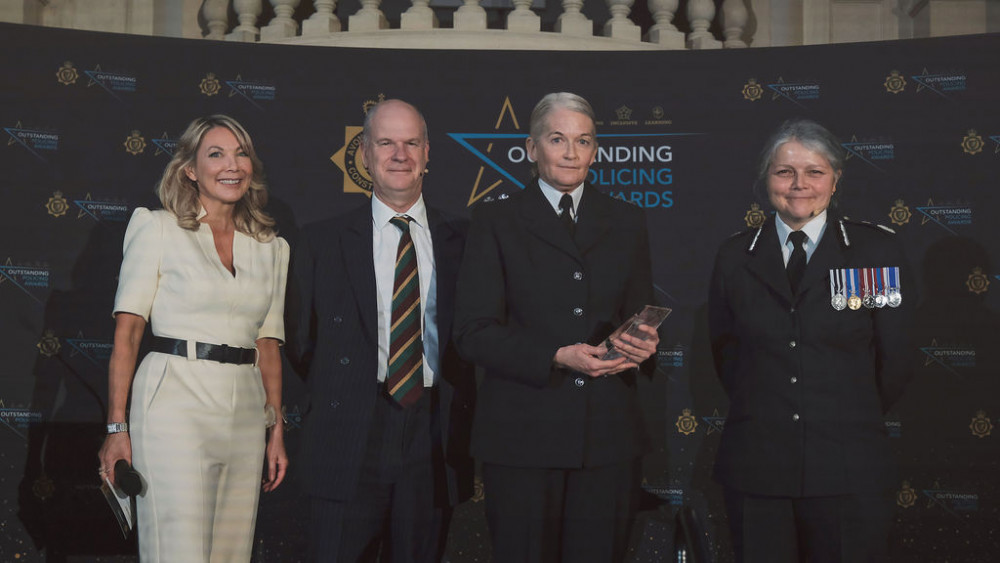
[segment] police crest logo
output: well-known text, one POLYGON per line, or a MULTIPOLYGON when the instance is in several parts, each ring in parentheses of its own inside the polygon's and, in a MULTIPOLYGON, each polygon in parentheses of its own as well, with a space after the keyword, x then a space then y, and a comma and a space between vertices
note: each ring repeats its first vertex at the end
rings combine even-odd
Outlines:
POLYGON ((61 343, 52 330, 46 330, 42 336, 36 344, 40 354, 46 357, 51 357, 59 353, 61 347, 61 343))
POLYGON ((208 73, 201 81, 199 85, 200 92, 204 95, 209 96, 213 96, 219 93, 221 89, 221 83, 215 75, 214 73, 208 73))
POLYGON ((75 83, 79 77, 78 71, 74 67, 72 61, 67 61, 56 71, 56 76, 59 83, 63 85, 71 85, 75 83))
POLYGON ((900 199, 895 202, 894 206, 890 210, 888 216, 893 224, 901 226, 907 224, 912 216, 910 209, 905 205, 904 200, 900 199))
POLYGON ((991 435, 993 427, 992 421, 986 415, 984 411, 981 410, 976 413, 969 426, 972 434, 979 438, 984 438, 991 435))
POLYGON ((969 291, 978 295, 986 292, 990 283, 989 278, 984 273, 981 267, 975 267, 966 280, 966 285, 969 291))
POLYGON ((917 499, 917 493, 915 489, 913 489, 908 481, 903 481, 901 488, 897 493, 896 500, 897 505, 901 508, 908 508, 914 506, 917 499))
POLYGON ((905 79, 898 70, 893 70, 886 78, 883 84, 887 92, 894 94, 898 94, 904 90, 907 84, 905 79))
POLYGON ((750 209, 745 213, 744 220, 748 228, 759 228, 766 221, 766 216, 757 203, 753 203, 750 209))
POLYGON ((136 130, 133 130, 123 143, 124 148, 129 154, 136 155, 143 153, 146 147, 146 142, 140 131, 136 130))
POLYGON ((762 97, 763 91, 763 87, 757 82, 755 78, 750 78, 743 87, 742 94, 745 100, 752 101, 757 101, 762 97))
POLYGON ((985 144, 983 138, 977 134, 976 130, 970 129, 962 141, 961 145, 965 154, 973 155, 982 152, 985 144))
POLYGON ((690 409, 683 409, 682 413, 678 418, 675 424, 679 433, 686 435, 690 435, 694 433, 698 425, 696 418, 693 415, 690 409))
POLYGON ((62 192, 56 191, 48 200, 45 206, 49 215, 55 217, 59 217, 65 215, 69 207, 68 202, 63 196, 62 192))
POLYGON ((369 174, 362 164, 360 152, 361 146, 361 135, 363 128, 359 126, 345 126, 344 131, 344 144, 330 159, 344 174, 344 193, 362 193, 371 196, 373 184, 369 174))

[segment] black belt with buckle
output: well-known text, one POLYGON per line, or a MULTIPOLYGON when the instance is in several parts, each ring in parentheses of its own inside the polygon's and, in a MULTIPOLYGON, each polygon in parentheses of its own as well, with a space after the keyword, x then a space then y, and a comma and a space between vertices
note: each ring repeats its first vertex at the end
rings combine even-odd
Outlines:
MULTIPOLYGON (((196 342, 195 357, 199 359, 209 360, 225 364, 255 364, 257 353, 256 349, 251 349, 211 344, 196 342)), ((188 341, 167 337, 153 336, 153 351, 185 357, 188 357, 188 341)))

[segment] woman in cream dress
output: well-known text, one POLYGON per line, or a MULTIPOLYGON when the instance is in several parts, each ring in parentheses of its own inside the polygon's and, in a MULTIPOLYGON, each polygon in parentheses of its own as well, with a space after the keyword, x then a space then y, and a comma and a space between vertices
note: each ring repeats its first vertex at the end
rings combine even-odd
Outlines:
POLYGON ((262 210, 267 198, 262 168, 246 130, 232 118, 218 115, 194 120, 182 136, 157 190, 164 210, 136 209, 128 226, 114 312, 116 321, 114 347, 109 367, 108 434, 99 454, 102 474, 109 473, 120 458, 132 463, 145 482, 136 502, 140 557, 143 563, 246 562, 250 559, 264 457, 267 469, 262 489, 272 491, 283 480, 288 463, 284 448, 281 410, 281 366, 279 346, 284 336, 282 317, 288 254, 288 243, 275 236, 274 220, 262 210), (146 322, 152 323, 153 349, 134 370, 146 322), (125 409, 131 386, 130 414, 125 409))

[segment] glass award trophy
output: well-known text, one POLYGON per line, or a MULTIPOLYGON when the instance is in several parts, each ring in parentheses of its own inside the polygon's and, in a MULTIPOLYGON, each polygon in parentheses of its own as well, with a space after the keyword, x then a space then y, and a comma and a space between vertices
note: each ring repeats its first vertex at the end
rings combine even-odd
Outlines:
POLYGON ((623 356, 615 349, 612 343, 612 339, 624 334, 643 340, 648 338, 647 334, 639 330, 639 325, 645 325, 656 330, 667 316, 672 312, 672 309, 648 305, 640 311, 632 316, 612 333, 604 342, 607 352, 600 358, 603 360, 612 360, 623 356))

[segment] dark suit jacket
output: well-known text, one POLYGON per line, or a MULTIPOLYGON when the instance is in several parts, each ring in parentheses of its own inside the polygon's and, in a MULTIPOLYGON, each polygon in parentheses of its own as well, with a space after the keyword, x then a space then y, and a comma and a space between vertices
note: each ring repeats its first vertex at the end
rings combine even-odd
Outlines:
MULTIPOLYGON (((377 393, 377 318, 376 285, 372 245, 373 223, 370 203, 344 215, 304 227, 300 243, 294 248, 286 330, 288 356, 298 371, 306 376, 310 402, 304 425, 302 471, 305 493, 333 500, 348 500, 356 489, 377 393)), ((465 221, 447 217, 428 206, 427 210, 435 259, 440 366, 437 400, 432 416, 439 430, 443 452, 436 496, 439 501, 455 504, 472 494, 473 463, 468 450, 470 425, 475 393, 475 379, 471 365, 461 361, 451 343, 455 283, 468 225, 465 221)))
MULTIPOLYGON (((476 206, 459 278, 455 338, 461 355, 485 369, 473 430, 473 454, 482 461, 511 466, 565 468, 602 465, 632 459, 644 453, 648 442, 635 393, 635 371, 596 379, 552 367, 557 348, 579 342, 599 343, 627 318, 653 300, 647 229, 642 211, 632 205, 607 197, 588 184, 581 200, 574 242, 535 182, 521 192, 476 206)), ((644 365, 651 373, 655 360, 644 365)))
POLYGON ((715 478, 722 483, 744 493, 795 497, 830 495, 882 490, 895 486, 895 470, 882 415, 899 396, 911 373, 914 350, 907 336, 915 303, 914 281, 901 249, 892 234, 873 225, 843 220, 830 210, 825 233, 809 261, 798 294, 793 296, 786 276, 774 220, 769 218, 761 229, 748 231, 727 240, 718 252, 709 295, 709 326, 716 368, 731 402, 715 465, 715 478), (831 305, 829 269, 900 266, 903 301, 901 307, 836 311, 831 305))

